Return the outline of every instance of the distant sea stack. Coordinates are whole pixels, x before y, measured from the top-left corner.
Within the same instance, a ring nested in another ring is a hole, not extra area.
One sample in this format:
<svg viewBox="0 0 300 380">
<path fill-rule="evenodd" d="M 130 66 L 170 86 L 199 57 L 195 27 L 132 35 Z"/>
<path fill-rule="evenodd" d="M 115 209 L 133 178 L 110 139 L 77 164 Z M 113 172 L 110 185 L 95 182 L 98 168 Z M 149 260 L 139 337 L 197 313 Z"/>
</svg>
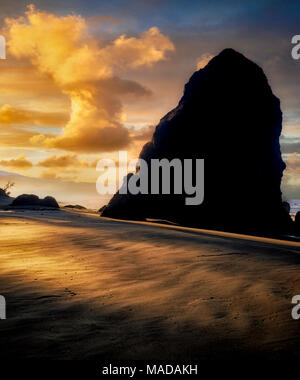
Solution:
<svg viewBox="0 0 300 380">
<path fill-rule="evenodd" d="M 127 219 L 161 218 L 187 225 L 220 230 L 268 234 L 289 232 L 292 222 L 286 209 L 282 204 L 280 185 L 285 165 L 281 156 L 279 140 L 282 127 L 282 115 L 279 99 L 273 94 L 263 70 L 256 64 L 232 49 L 225 49 L 211 60 L 204 68 L 194 73 L 184 88 L 184 93 L 177 107 L 162 118 L 156 128 L 151 141 L 145 144 L 139 156 L 149 163 L 152 158 L 189 159 L 204 158 L 205 166 L 205 192 L 203 204 L 196 206 L 185 205 L 185 195 L 123 195 L 116 193 L 102 213 L 103 216 Z"/>
</svg>

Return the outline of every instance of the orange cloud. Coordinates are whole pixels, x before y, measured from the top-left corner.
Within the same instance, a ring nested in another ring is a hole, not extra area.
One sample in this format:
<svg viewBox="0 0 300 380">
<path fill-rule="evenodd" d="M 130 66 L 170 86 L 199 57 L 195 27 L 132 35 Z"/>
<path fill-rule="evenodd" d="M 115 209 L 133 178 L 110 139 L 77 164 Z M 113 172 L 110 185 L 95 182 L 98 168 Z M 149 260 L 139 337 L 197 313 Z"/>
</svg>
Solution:
<svg viewBox="0 0 300 380">
<path fill-rule="evenodd" d="M 19 96 L 24 102 L 24 97 L 27 99 L 35 98 L 35 104 L 42 96 L 42 100 L 54 98 L 56 99 L 63 100 L 67 97 L 63 94 L 60 89 L 49 76 L 42 73 L 28 61 L 24 60 L 20 60 L 15 58 L 10 55 L 8 59 L 1 62 L 0 78 L 1 88 L 1 95 L 7 98 L 11 95 L 15 98 Z"/>
<path fill-rule="evenodd" d="M 64 171 L 61 173 L 56 173 L 58 172 L 52 169 L 48 169 L 41 172 L 39 177 L 43 179 L 48 179 L 65 180 L 69 181 L 74 179 L 79 176 L 77 174 L 79 173 L 75 170 L 68 170 Z"/>
<path fill-rule="evenodd" d="M 61 126 L 66 123 L 68 118 L 66 114 L 60 113 L 43 112 L 30 110 L 18 109 L 6 104 L 0 107 L 0 124 L 15 124 L 32 125 L 57 126 Z"/>
<path fill-rule="evenodd" d="M 207 64 L 214 56 L 208 53 L 203 53 L 205 54 L 202 54 L 200 58 L 197 61 L 197 70 L 198 70 L 206 66 Z"/>
<path fill-rule="evenodd" d="M 166 60 L 166 51 L 174 51 L 174 45 L 169 39 L 169 38 L 160 33 L 159 29 L 157 27 L 153 27 L 143 33 L 142 33 L 140 37 L 133 37 L 127 38 L 125 34 L 116 39 L 113 44 L 101 49 L 101 53 L 104 57 L 104 58 L 110 65 L 127 66 L 135 68 L 141 66 L 150 66 L 161 60 Z"/>
<path fill-rule="evenodd" d="M 38 166 L 49 168 L 58 168 L 71 167 L 84 168 L 88 168 L 92 165 L 86 160 L 81 160 L 75 155 L 67 154 L 63 154 L 59 156 L 53 155 L 43 160 L 38 163 Z"/>
<path fill-rule="evenodd" d="M 0 162 L 0 166 L 9 167 L 13 168 L 24 169 L 25 170 L 30 168 L 33 166 L 31 162 L 26 159 L 24 155 L 22 155 L 15 159 L 5 160 L 1 160 Z"/>
<path fill-rule="evenodd" d="M 31 140 L 36 136 L 36 132 L 25 130 L 21 128 L 14 127 L 13 125 L 3 125 L 0 129 L 0 136 L 1 146 L 16 147 L 29 147 L 27 146 L 36 147 L 40 147 L 40 144 L 32 142 Z"/>
<path fill-rule="evenodd" d="M 58 179 L 57 174 L 55 171 L 49 170 L 45 170 L 40 174 L 40 178 L 45 179 Z"/>
<path fill-rule="evenodd" d="M 126 81 L 116 78 L 116 70 L 146 66 L 150 66 L 161 60 L 166 59 L 166 52 L 174 50 L 173 43 L 154 26 L 137 37 L 127 37 L 123 35 L 107 46 L 99 46 L 98 42 L 88 34 L 87 24 L 81 16 L 71 15 L 63 17 L 59 17 L 49 13 L 37 11 L 32 4 L 24 18 L 14 19 L 6 19 L 6 33 L 8 49 L 8 53 L 17 58 L 28 59 L 42 73 L 50 76 L 63 93 L 69 96 L 71 103 L 71 112 L 69 120 L 60 136 L 50 137 L 42 134 L 34 136 L 30 140 L 32 144 L 41 144 L 46 147 L 85 152 L 113 151 L 127 147 L 130 142 L 129 130 L 122 125 L 125 119 L 120 98 L 121 94 L 133 92 L 137 95 L 145 95 L 146 90 L 134 82 Z M 107 86 L 111 81 L 111 87 Z"/>
<path fill-rule="evenodd" d="M 151 140 L 155 129 L 155 126 L 151 125 L 146 127 L 139 129 L 141 130 L 133 130 L 133 139 L 136 140 L 142 141 Z"/>
</svg>

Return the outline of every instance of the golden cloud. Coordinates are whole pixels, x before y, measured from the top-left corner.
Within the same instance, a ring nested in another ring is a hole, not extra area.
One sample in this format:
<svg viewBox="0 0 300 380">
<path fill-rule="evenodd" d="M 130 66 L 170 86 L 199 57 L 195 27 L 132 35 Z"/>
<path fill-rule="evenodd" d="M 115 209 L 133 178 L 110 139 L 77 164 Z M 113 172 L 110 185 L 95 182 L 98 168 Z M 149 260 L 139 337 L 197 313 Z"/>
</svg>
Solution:
<svg viewBox="0 0 300 380">
<path fill-rule="evenodd" d="M 26 159 L 24 155 L 22 155 L 15 159 L 5 160 L 1 160 L 0 162 L 0 166 L 9 167 L 13 168 L 24 169 L 25 170 L 30 168 L 33 166 L 31 162 Z"/>
<path fill-rule="evenodd" d="M 49 112 L 43 112 L 30 110 L 18 109 L 6 104 L 0 107 L 0 124 L 13 124 L 32 125 L 57 126 L 61 126 L 66 123 L 68 118 L 66 114 L 61 113 Z"/>
<path fill-rule="evenodd" d="M 101 49 L 101 54 L 109 65 L 117 65 L 122 67 L 127 66 L 135 68 L 141 66 L 150 66 L 159 61 L 166 59 L 166 51 L 174 51 L 174 45 L 169 39 L 169 38 L 160 33 L 159 29 L 157 27 L 153 27 L 143 33 L 142 33 L 140 37 L 133 37 L 127 38 L 126 35 L 122 35 L 112 43 L 113 44 Z"/>
<path fill-rule="evenodd" d="M 91 167 L 91 164 L 87 161 L 89 160 L 80 160 L 76 155 L 68 154 L 64 154 L 57 156 L 58 155 L 53 155 L 39 162 L 37 166 L 39 166 L 49 168 L 57 168 L 72 167 L 83 168 L 87 168 Z"/>
<path fill-rule="evenodd" d="M 151 140 L 154 132 L 155 130 L 155 126 L 151 125 L 137 130 L 136 129 L 132 131 L 133 133 L 133 139 L 135 140 L 144 141 Z"/>
<path fill-rule="evenodd" d="M 35 104 L 42 97 L 42 101 L 53 99 L 65 100 L 67 96 L 63 94 L 60 89 L 49 76 L 42 73 L 28 61 L 24 60 L 20 60 L 10 56 L 8 59 L 1 62 L 0 78 L 1 88 L 1 95 L 6 97 L 13 96 L 13 99 L 20 97 L 20 100 L 35 100 Z"/>
<path fill-rule="evenodd" d="M 43 179 L 53 179 L 60 180 L 64 181 L 65 180 L 69 181 L 75 179 L 77 176 L 78 178 L 78 172 L 75 170 L 69 170 L 63 171 L 59 173 L 56 171 L 52 169 L 48 169 L 41 172 L 39 177 Z"/>
<path fill-rule="evenodd" d="M 18 128 L 12 125 L 3 125 L 0 129 L 0 137 L 1 145 L 2 147 L 6 146 L 21 147 L 29 147 L 27 146 L 36 147 L 40 147 L 40 144 L 32 142 L 31 140 L 36 136 L 36 132 L 25 130 L 21 128 Z"/>
<path fill-rule="evenodd" d="M 287 166 L 293 168 L 299 166 L 299 162 L 300 162 L 297 152 L 293 152 L 295 153 L 289 154 L 288 153 L 287 158 L 286 162 Z"/>
<path fill-rule="evenodd" d="M 116 70 L 146 66 L 150 66 L 159 61 L 166 59 L 166 52 L 174 50 L 173 43 L 154 26 L 137 37 L 127 37 L 123 35 L 107 46 L 99 46 L 98 42 L 93 37 L 89 36 L 86 22 L 81 16 L 71 15 L 59 17 L 49 13 L 37 11 L 32 4 L 25 16 L 17 19 L 6 19 L 6 26 L 5 33 L 7 38 L 8 54 L 20 59 L 29 59 L 34 66 L 42 73 L 49 76 L 65 95 L 69 96 L 71 104 L 71 112 L 69 120 L 65 126 L 62 135 L 54 137 L 50 137 L 43 134 L 33 136 L 30 141 L 33 145 L 41 143 L 44 147 L 86 152 L 112 151 L 127 147 L 130 142 L 129 131 L 123 125 L 124 117 L 120 96 L 125 93 L 131 93 L 144 96 L 147 92 L 143 87 L 132 81 L 125 81 L 116 77 Z"/>
<path fill-rule="evenodd" d="M 197 70 L 201 69 L 207 65 L 207 64 L 214 56 L 208 53 L 204 53 L 204 55 L 203 53 L 199 59 L 198 57 L 197 64 Z"/>
<path fill-rule="evenodd" d="M 40 174 L 40 178 L 45 179 L 58 179 L 57 177 L 57 173 L 55 171 L 51 170 L 45 170 Z"/>
</svg>

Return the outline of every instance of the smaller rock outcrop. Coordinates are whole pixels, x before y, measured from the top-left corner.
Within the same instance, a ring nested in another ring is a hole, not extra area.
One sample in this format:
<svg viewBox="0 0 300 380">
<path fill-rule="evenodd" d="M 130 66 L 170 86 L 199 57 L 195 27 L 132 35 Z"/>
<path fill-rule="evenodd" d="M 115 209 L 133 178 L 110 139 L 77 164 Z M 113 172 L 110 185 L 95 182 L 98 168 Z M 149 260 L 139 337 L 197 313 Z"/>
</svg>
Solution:
<svg viewBox="0 0 300 380">
<path fill-rule="evenodd" d="M 9 197 L 4 190 L 0 188 L 0 198 L 8 198 Z"/>
<path fill-rule="evenodd" d="M 5 208 L 11 204 L 14 199 L 14 198 L 9 196 L 5 191 L 4 189 L 0 188 L 0 208 Z"/>
<path fill-rule="evenodd" d="M 86 208 L 86 207 L 79 205 L 75 204 L 77 205 L 65 205 L 64 208 L 76 209 L 81 210 L 85 210 Z"/>
<path fill-rule="evenodd" d="M 37 196 L 33 194 L 22 194 L 13 200 L 10 206 L 10 207 L 19 208 L 52 208 L 57 209 L 60 207 L 54 197 L 48 196 L 44 197 L 46 198 L 41 199 Z"/>
</svg>

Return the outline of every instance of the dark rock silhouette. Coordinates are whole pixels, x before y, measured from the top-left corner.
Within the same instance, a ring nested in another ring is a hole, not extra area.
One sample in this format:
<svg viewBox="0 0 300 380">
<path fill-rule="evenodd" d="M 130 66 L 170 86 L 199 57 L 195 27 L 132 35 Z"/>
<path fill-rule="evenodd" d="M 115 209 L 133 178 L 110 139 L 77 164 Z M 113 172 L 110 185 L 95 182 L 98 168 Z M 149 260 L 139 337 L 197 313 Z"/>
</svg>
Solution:
<svg viewBox="0 0 300 380">
<path fill-rule="evenodd" d="M 0 188 L 0 209 L 4 209 L 11 204 L 14 199 L 14 198 L 9 196 L 4 189 Z"/>
<path fill-rule="evenodd" d="M 77 205 L 65 205 L 64 208 L 76 209 L 81 210 L 85 210 L 86 208 L 86 207 L 79 205 L 75 204 Z"/>
<path fill-rule="evenodd" d="M 204 228 L 265 234 L 284 233 L 290 231 L 292 222 L 288 212 L 282 203 L 280 187 L 282 175 L 285 165 L 281 157 L 279 138 L 282 127 L 282 116 L 279 99 L 273 94 L 263 70 L 256 64 L 232 49 L 225 49 L 208 63 L 206 67 L 194 73 L 185 87 L 183 96 L 177 107 L 164 116 L 156 128 L 152 140 L 143 147 L 139 156 L 149 163 L 152 158 L 166 159 L 205 158 L 205 189 L 204 202 L 197 206 L 185 206 L 185 195 L 122 195 L 117 193 L 102 212 L 102 216 L 130 219 L 159 218 L 166 219 L 187 225 L 194 225 Z M 130 173 L 125 181 L 131 177 Z"/>
<path fill-rule="evenodd" d="M 11 204 L 10 207 L 23 208 L 54 208 L 56 209 L 60 207 L 54 197 L 48 196 L 42 199 L 41 199 L 37 196 L 33 194 L 22 194 L 14 199 Z"/>
<path fill-rule="evenodd" d="M 291 209 L 290 204 L 286 201 L 284 201 L 282 204 L 284 209 L 285 209 L 289 214 Z"/>
<path fill-rule="evenodd" d="M 106 207 L 106 205 L 104 205 L 98 209 L 98 211 L 101 215 L 102 214 Z"/>
<path fill-rule="evenodd" d="M 295 216 L 295 229 L 299 234 L 300 232 L 300 211 L 298 211 Z"/>
<path fill-rule="evenodd" d="M 0 198 L 8 198 L 9 197 L 4 190 L 0 188 Z"/>
</svg>

